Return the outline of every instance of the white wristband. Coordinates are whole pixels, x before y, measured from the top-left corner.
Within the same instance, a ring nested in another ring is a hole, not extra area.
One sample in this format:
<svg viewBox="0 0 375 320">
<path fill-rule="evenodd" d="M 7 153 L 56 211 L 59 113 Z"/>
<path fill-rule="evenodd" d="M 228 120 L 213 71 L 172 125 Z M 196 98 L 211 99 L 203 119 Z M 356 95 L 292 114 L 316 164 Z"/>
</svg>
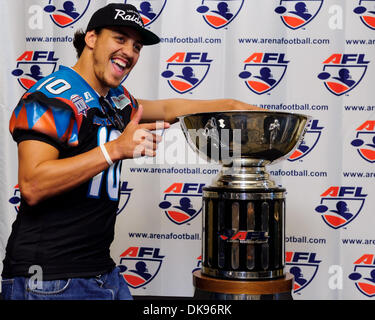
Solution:
<svg viewBox="0 0 375 320">
<path fill-rule="evenodd" d="M 109 166 L 113 165 L 113 162 L 110 157 L 104 145 L 105 144 L 100 144 L 100 148 L 106 160 L 109 165 Z"/>
</svg>

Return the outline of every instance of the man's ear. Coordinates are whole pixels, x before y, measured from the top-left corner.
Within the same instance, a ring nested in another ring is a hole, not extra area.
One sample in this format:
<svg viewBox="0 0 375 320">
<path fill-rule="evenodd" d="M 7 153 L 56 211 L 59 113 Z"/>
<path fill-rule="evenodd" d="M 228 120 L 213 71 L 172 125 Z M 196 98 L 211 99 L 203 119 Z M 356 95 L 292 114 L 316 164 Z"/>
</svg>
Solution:
<svg viewBox="0 0 375 320">
<path fill-rule="evenodd" d="M 98 35 L 97 34 L 94 29 L 90 31 L 88 31 L 85 36 L 85 40 L 86 46 L 87 46 L 91 49 L 93 49 L 95 45 L 97 38 Z"/>
</svg>

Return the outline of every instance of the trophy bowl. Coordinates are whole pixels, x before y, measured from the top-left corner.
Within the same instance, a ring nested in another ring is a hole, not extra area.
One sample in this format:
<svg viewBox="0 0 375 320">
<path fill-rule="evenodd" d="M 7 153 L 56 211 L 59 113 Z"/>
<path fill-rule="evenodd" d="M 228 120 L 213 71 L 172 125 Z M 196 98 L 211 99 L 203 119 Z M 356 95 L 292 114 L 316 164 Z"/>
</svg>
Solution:
<svg viewBox="0 0 375 320">
<path fill-rule="evenodd" d="M 186 139 L 191 148 L 202 158 L 208 162 L 221 164 L 222 168 L 211 186 L 221 187 L 250 189 L 261 188 L 271 188 L 275 186 L 275 182 L 270 179 L 265 167 L 269 164 L 273 164 L 286 158 L 296 149 L 301 142 L 306 131 L 307 124 L 312 117 L 305 115 L 282 112 L 260 111 L 224 111 L 220 112 L 212 112 L 191 114 L 179 117 L 180 123 Z"/>
<path fill-rule="evenodd" d="M 197 113 L 186 115 L 179 117 L 180 123 L 186 139 L 191 147 L 202 157 L 208 161 L 212 161 L 228 165 L 235 161 L 241 160 L 242 165 L 261 164 L 259 163 L 267 164 L 274 163 L 286 158 L 292 153 L 302 140 L 306 126 L 311 117 L 306 115 L 282 112 L 260 111 L 224 111 L 220 112 Z"/>
</svg>

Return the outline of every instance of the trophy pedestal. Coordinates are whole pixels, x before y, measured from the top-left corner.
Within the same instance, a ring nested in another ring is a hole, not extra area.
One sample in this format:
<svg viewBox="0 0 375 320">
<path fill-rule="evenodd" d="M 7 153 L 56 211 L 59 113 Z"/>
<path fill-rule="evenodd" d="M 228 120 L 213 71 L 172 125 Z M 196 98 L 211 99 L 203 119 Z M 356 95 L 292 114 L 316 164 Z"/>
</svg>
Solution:
<svg viewBox="0 0 375 320">
<path fill-rule="evenodd" d="M 194 299 L 203 300 L 292 300 L 292 293 L 294 279 L 291 274 L 287 273 L 282 278 L 271 280 L 257 280 L 251 281 L 231 280 L 214 278 L 203 275 L 199 269 L 193 273 L 193 282 L 195 289 Z"/>
</svg>

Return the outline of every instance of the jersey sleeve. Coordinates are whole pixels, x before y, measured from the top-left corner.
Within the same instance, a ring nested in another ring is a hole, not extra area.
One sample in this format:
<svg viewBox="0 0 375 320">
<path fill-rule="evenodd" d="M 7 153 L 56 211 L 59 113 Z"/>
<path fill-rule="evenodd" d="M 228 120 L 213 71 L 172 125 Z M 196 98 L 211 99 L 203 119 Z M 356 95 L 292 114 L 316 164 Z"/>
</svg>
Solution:
<svg viewBox="0 0 375 320">
<path fill-rule="evenodd" d="M 78 145 L 78 133 L 81 122 L 75 113 L 75 109 L 69 105 L 69 101 L 59 98 L 49 98 L 39 91 L 32 93 L 27 93 L 23 96 L 13 112 L 10 119 L 9 128 L 11 134 L 14 140 L 18 143 L 22 141 L 31 139 L 38 140 L 48 143 L 59 149 Z"/>
<path fill-rule="evenodd" d="M 130 101 L 131 110 L 130 115 L 130 120 L 132 119 L 138 108 L 138 102 L 129 92 L 124 86 L 122 86 L 125 95 Z"/>
</svg>

